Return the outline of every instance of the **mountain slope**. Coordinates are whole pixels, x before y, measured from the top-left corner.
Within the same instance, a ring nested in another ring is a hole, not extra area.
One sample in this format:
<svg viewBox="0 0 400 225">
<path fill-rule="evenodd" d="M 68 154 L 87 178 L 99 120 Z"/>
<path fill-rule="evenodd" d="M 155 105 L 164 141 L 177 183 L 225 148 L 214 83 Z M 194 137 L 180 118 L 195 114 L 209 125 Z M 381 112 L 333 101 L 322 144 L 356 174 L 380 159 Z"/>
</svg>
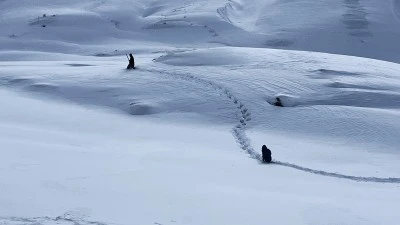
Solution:
<svg viewBox="0 0 400 225">
<path fill-rule="evenodd" d="M 314 51 L 359 56 L 396 62 L 400 62 L 398 39 L 400 35 L 399 4 L 397 0 L 387 0 L 381 1 L 363 0 L 323 1 L 302 0 L 298 1 L 274 0 L 263 1 L 255 0 L 227 1 L 197 1 L 193 0 L 181 1 L 130 1 L 124 0 L 82 1 L 43 1 L 39 2 L 27 1 L 17 2 L 8 0 L 0 2 L 0 35 L 1 41 L 0 50 L 30 50 L 85 54 L 116 54 L 115 50 L 129 49 L 139 52 L 149 48 L 148 42 L 152 43 L 150 48 L 161 50 L 170 47 L 198 47 L 226 45 L 256 47 L 266 47 Z"/>
</svg>

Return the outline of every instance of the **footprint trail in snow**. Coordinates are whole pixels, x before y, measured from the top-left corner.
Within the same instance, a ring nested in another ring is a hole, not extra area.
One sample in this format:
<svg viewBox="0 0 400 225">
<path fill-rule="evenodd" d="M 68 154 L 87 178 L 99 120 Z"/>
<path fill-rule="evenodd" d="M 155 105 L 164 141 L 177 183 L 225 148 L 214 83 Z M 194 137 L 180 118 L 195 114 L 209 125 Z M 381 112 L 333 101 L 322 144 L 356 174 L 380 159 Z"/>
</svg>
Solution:
<svg viewBox="0 0 400 225">
<path fill-rule="evenodd" d="M 240 148 L 246 152 L 252 158 L 261 161 L 261 154 L 255 150 L 251 145 L 250 141 L 245 132 L 247 127 L 247 122 L 251 120 L 251 114 L 248 109 L 241 100 L 234 96 L 230 90 L 214 82 L 201 78 L 189 73 L 172 73 L 158 70 L 146 69 L 147 72 L 151 72 L 158 73 L 177 79 L 191 81 L 204 86 L 213 88 L 217 92 L 221 95 L 223 95 L 232 101 L 233 103 L 239 111 L 239 121 L 232 130 L 233 135 L 236 141 L 240 146 Z M 312 169 L 291 163 L 273 160 L 273 164 L 298 170 L 318 175 L 351 180 L 361 182 L 389 183 L 400 183 L 400 178 L 394 177 L 372 177 L 354 176 L 337 173 L 329 172 L 321 170 Z"/>
</svg>

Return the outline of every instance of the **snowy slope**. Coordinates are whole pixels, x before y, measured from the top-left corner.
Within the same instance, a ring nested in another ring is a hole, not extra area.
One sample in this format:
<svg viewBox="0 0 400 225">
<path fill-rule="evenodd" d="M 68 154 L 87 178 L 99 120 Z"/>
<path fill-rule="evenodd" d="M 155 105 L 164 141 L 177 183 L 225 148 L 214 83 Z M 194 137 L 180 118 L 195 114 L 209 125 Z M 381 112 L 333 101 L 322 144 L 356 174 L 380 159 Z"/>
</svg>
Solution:
<svg viewBox="0 0 400 225">
<path fill-rule="evenodd" d="M 352 223 L 357 224 L 397 224 L 399 170 L 398 163 L 398 87 L 394 80 L 398 79 L 399 66 L 392 63 L 330 55 L 321 60 L 321 54 L 301 52 L 284 52 L 276 50 L 260 50 L 237 48 L 218 48 L 165 55 L 153 62 L 151 57 L 141 56 L 143 62 L 139 70 L 130 72 L 120 69 L 125 65 L 116 58 L 111 58 L 107 61 L 74 61 L 2 62 L 2 84 L 6 87 L 53 99 L 44 101 L 26 99 L 7 92 L 2 92 L 2 145 L 13 151 L 3 151 L 2 214 L 4 223 L 29 224 L 52 224 L 56 222 L 88 224 L 92 221 L 121 224 L 142 223 L 222 224 L 264 224 L 264 219 L 258 215 L 268 214 L 270 220 L 286 224 Z M 271 166 L 262 166 L 251 157 L 258 157 L 258 147 L 266 143 L 273 151 L 274 159 L 285 163 Z M 362 100 L 377 94 L 391 96 L 381 104 L 373 101 L 349 103 L 339 97 L 349 95 Z M 267 103 L 274 96 L 282 96 L 283 101 L 294 107 L 276 108 Z M 51 102 L 61 100 L 86 106 L 90 109 Z M 109 108 L 104 112 L 93 111 L 100 106 Z M 236 64 L 245 54 L 249 61 Z M 117 112 L 127 112 L 135 117 L 128 117 Z M 217 62 L 212 59 L 230 55 Z M 363 79 L 348 75 L 358 73 Z M 287 67 L 270 65 L 278 62 Z M 301 167 L 293 170 L 292 163 Z M 304 167 L 312 170 L 304 173 Z M 360 70 L 359 64 L 366 65 Z M 339 66 L 343 71 L 335 71 Z"/>
<path fill-rule="evenodd" d="M 123 50 L 134 50 L 136 53 L 149 50 L 160 51 L 173 47 L 185 48 L 217 46 L 225 45 L 232 46 L 265 47 L 280 48 L 324 52 L 358 56 L 400 62 L 398 39 L 400 32 L 400 13 L 398 0 L 385 0 L 381 1 L 369 0 L 316 1 L 310 0 L 289 1 L 285 0 L 260 0 L 220 1 L 214 0 L 198 1 L 194 0 L 176 1 L 164 0 L 150 1 L 144 0 L 130 1 L 126 0 L 78 1 L 16 1 L 6 0 L 0 2 L 0 49 L 12 51 L 19 50 L 30 50 L 65 53 L 76 53 L 82 55 L 102 55 L 119 54 Z"/>
<path fill-rule="evenodd" d="M 289 1 L 283 0 L 242 0 L 240 1 L 230 1 L 222 12 L 227 21 L 245 30 L 263 37 L 263 46 L 277 48 L 294 49 L 360 56 L 398 62 L 400 61 L 399 53 L 400 49 L 398 42 L 400 33 L 399 4 L 398 0 L 385 0 L 381 1 L 369 0 L 316 1 L 308 0 Z"/>
<path fill-rule="evenodd" d="M 303 225 L 336 224 L 374 224 L 397 225 L 399 220 L 400 188 L 400 138 L 400 64 L 357 57 L 361 56 L 398 62 L 399 4 L 398 0 L 377 2 L 372 0 L 320 1 L 247 0 L 235 1 L 166 1 L 122 0 L 58 1 L 4 0 L 0 2 L 0 191 L 0 224 L 26 225 L 71 224 L 289 224 Z M 275 164 L 264 165 L 259 162 L 260 148 L 264 144 L 271 148 Z M 138 70 L 126 71 L 125 53 L 134 52 Z M 280 97 L 286 107 L 281 108 L 272 106 L 275 97 Z M 300 51 L 273 49 L 267 47 L 304 50 Z M 343 56 L 318 52 L 339 53 Z"/>
</svg>

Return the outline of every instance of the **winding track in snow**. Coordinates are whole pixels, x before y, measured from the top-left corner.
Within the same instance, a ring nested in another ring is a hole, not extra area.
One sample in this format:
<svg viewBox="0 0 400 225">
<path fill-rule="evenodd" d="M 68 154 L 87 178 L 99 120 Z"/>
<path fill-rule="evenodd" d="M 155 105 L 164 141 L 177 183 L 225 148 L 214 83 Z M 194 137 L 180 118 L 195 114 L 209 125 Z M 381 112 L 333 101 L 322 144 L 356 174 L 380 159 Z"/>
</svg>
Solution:
<svg viewBox="0 0 400 225">
<path fill-rule="evenodd" d="M 278 161 L 274 160 L 273 163 L 274 164 L 299 170 L 302 171 L 319 175 L 337 178 L 345 179 L 362 182 L 366 182 L 385 183 L 400 183 L 400 178 L 392 177 L 385 178 L 379 177 L 370 177 L 356 176 L 346 175 L 338 173 L 328 172 L 320 170 L 317 170 L 300 166 L 292 163 Z"/>
<path fill-rule="evenodd" d="M 182 73 L 184 74 L 176 73 L 172 73 L 158 70 L 154 70 L 146 69 L 145 71 L 149 72 L 158 73 L 171 77 L 183 80 L 194 82 L 202 85 L 206 87 L 210 87 L 215 90 L 220 94 L 225 96 L 233 102 L 238 110 L 239 114 L 239 121 L 232 130 L 232 133 L 236 140 L 239 144 L 241 148 L 249 154 L 251 158 L 261 160 L 261 155 L 253 149 L 248 138 L 245 133 L 245 130 L 247 126 L 247 122 L 251 120 L 251 114 L 242 102 L 238 98 L 234 96 L 230 90 L 214 82 L 201 78 L 195 76 L 189 73 Z"/>
<path fill-rule="evenodd" d="M 162 74 L 170 77 L 193 82 L 200 84 L 206 87 L 210 87 L 217 91 L 219 94 L 224 95 L 234 103 L 239 112 L 239 121 L 232 130 L 232 133 L 234 137 L 239 144 L 241 149 L 248 153 L 251 158 L 261 161 L 261 154 L 254 150 L 254 149 L 251 145 L 250 141 L 245 132 L 247 125 L 247 121 L 251 121 L 251 114 L 243 102 L 239 100 L 236 96 L 234 96 L 230 90 L 214 82 L 201 78 L 189 73 L 172 73 L 164 71 L 148 69 L 144 71 Z M 314 174 L 324 176 L 343 179 L 351 180 L 361 182 L 386 183 L 400 183 L 400 178 L 394 177 L 389 177 L 385 178 L 379 177 L 374 177 L 354 176 L 320 170 L 313 169 L 286 162 L 282 162 L 277 160 L 273 160 L 272 164 L 290 168 Z"/>
</svg>

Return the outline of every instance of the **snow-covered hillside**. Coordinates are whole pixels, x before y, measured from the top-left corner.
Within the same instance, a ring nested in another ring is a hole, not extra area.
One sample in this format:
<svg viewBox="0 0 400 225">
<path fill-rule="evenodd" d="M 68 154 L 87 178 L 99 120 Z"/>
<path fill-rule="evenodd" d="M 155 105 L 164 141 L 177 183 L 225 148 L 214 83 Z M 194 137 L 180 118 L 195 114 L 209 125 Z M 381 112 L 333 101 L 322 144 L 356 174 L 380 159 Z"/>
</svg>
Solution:
<svg viewBox="0 0 400 225">
<path fill-rule="evenodd" d="M 251 33 L 261 35 L 261 42 L 265 47 L 305 50 L 359 56 L 400 62 L 400 47 L 398 43 L 400 32 L 399 8 L 400 2 L 396 0 L 385 0 L 381 1 L 371 0 L 354 0 L 324 1 L 302 0 L 291 1 L 279 0 L 244 0 L 236 2 L 230 1 L 222 12 L 227 21 Z"/>
<path fill-rule="evenodd" d="M 113 0 L 65 1 L 0 0 L 0 224 L 26 225 L 81 224 L 186 224 L 292 224 L 301 225 L 340 224 L 371 224 L 397 225 L 400 218 L 397 212 L 400 205 L 400 77 L 399 20 L 400 2 L 396 0 L 379 2 L 370 0 L 321 1 L 253 0 L 227 1 L 208 0 L 144 1 Z M 264 143 L 272 150 L 273 164 L 260 164 L 260 149 Z M 130 71 L 125 70 L 127 61 L 125 54 L 133 51 L 138 69 Z M 272 106 L 276 97 L 280 97 L 285 107 Z"/>
<path fill-rule="evenodd" d="M 198 47 L 205 47 L 225 45 L 232 46 L 263 47 L 281 48 L 322 52 L 359 56 L 396 62 L 400 62 L 400 47 L 398 43 L 400 32 L 400 4 L 398 0 L 350 0 L 330 1 L 298 0 L 294 1 L 280 0 L 205 0 L 201 1 L 193 0 L 178 1 L 164 0 L 151 1 L 143 0 L 118 0 L 62 1 L 2 0 L 0 4 L 0 49 L 12 51 L 19 50 L 29 50 L 103 56 L 117 53 L 122 50 L 134 50 L 135 52 L 165 50 L 169 48 Z"/>
</svg>

